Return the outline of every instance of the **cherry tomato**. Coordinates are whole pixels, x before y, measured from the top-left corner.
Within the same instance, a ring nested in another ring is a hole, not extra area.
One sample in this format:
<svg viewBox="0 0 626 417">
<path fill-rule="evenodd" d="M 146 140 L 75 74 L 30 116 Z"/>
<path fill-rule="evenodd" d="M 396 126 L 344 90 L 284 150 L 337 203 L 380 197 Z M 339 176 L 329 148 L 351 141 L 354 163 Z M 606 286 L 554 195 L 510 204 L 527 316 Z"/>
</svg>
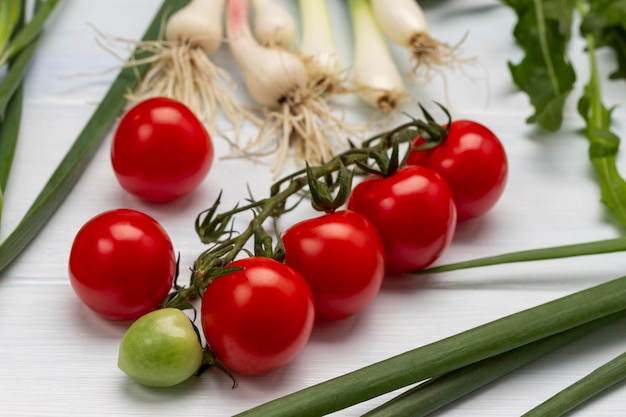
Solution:
<svg viewBox="0 0 626 417">
<path fill-rule="evenodd" d="M 312 293 L 305 279 L 293 269 L 284 264 L 272 259 L 263 257 L 249 257 L 232 262 L 229 266 L 238 267 L 242 269 L 217 278 L 208 286 L 202 299 L 201 314 L 202 327 L 207 343 L 218 361 L 231 371 L 245 375 L 255 375 L 267 373 L 288 363 L 298 354 L 309 339 L 314 320 L 314 307 Z"/>
<path fill-rule="evenodd" d="M 481 216 L 491 209 L 499 199 L 504 190 L 507 178 L 508 167 L 507 158 L 503 145 L 493 132 L 486 127 L 474 121 L 462 120 L 452 121 L 448 134 L 438 146 L 425 150 L 412 150 L 407 161 L 411 165 L 425 165 L 437 171 L 448 184 L 453 193 L 457 209 L 458 222 Z M 411 145 L 416 148 L 424 144 L 424 139 L 418 136 Z"/>
<path fill-rule="evenodd" d="M 450 189 L 442 178 L 432 169 L 421 166 L 404 166 L 391 176 L 371 175 L 354 187 L 347 203 L 348 209 L 362 213 L 373 223 L 379 232 L 385 247 L 386 266 L 387 272 L 402 273 L 422 269 L 437 259 L 448 246 L 453 236 L 456 224 L 456 210 Z"/>
<path fill-rule="evenodd" d="M 132 194 L 151 202 L 167 202 L 190 193 L 198 187 L 207 175 L 212 165 L 214 154 L 212 141 L 204 126 L 188 107 L 177 101 L 162 97 L 154 97 L 140 102 L 123 115 L 114 134 L 111 149 L 111 160 L 114 172 L 121 186 Z"/>
<path fill-rule="evenodd" d="M 141 384 L 156 387 L 166 387 L 178 384 L 186 380 L 194 374 L 202 364 L 203 358 L 203 350 L 197 335 L 190 320 L 181 310 L 173 308 L 163 308 L 149 313 L 139 318 L 128 329 L 121 340 L 118 356 L 118 367 L 130 377 Z"/>
<path fill-rule="evenodd" d="M 372 223 L 365 216 L 350 210 L 336 212 L 302 221 L 290 227 L 282 237 L 286 255 L 285 263 L 295 269 L 308 281 L 314 295 L 316 318 L 331 320 L 342 319 L 363 310 L 376 296 L 381 286 L 384 275 L 384 248 L 378 232 Z"/>
<path fill-rule="evenodd" d="M 69 258 L 69 276 L 72 287 L 84 304 L 106 318 L 117 320 L 133 320 L 157 308 L 171 289 L 176 269 L 176 260 L 172 243 L 166 232 L 156 220 L 145 214 L 131 209 L 118 209 L 101 213 L 87 222 L 78 232 L 74 239 Z"/>
</svg>

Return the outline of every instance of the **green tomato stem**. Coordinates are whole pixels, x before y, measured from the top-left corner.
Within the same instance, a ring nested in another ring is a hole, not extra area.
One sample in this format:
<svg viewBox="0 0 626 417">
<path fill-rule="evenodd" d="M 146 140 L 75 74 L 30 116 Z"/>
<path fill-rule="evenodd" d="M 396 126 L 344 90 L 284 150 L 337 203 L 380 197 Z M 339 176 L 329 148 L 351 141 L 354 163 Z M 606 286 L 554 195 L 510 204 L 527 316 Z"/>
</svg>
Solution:
<svg viewBox="0 0 626 417">
<path fill-rule="evenodd" d="M 213 268 L 222 267 L 233 261 L 255 235 L 256 226 L 263 223 L 269 218 L 275 218 L 289 210 L 286 206 L 287 200 L 299 193 L 312 181 L 319 179 L 340 171 L 351 165 L 365 164 L 372 159 L 376 159 L 380 153 L 387 152 L 400 144 L 411 141 L 420 131 L 422 122 L 415 119 L 391 130 L 375 136 L 363 142 L 362 147 L 354 147 L 336 156 L 324 164 L 301 169 L 278 180 L 270 186 L 270 196 L 264 199 L 252 201 L 244 206 L 234 208 L 223 213 L 216 213 L 220 201 L 219 197 L 213 206 L 205 212 L 207 217 L 196 222 L 196 230 L 204 243 L 216 243 L 213 247 L 201 254 L 196 261 L 192 273 L 192 282 L 202 283 L 207 281 L 203 278 L 210 274 Z M 235 214 L 254 210 L 254 218 L 243 231 L 237 233 L 225 231 L 225 226 L 229 224 Z M 340 187 L 341 180 L 329 187 Z M 228 234 L 228 238 L 222 239 L 224 234 Z"/>
</svg>

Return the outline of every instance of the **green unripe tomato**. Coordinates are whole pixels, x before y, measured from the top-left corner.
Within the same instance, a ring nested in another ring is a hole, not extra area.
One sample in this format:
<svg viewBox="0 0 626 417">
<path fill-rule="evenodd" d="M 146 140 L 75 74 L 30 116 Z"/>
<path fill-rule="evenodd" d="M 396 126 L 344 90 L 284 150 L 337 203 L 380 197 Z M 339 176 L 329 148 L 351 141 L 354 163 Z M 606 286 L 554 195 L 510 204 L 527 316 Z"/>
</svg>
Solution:
<svg viewBox="0 0 626 417">
<path fill-rule="evenodd" d="M 130 326 L 121 341 L 118 357 L 118 367 L 130 377 L 141 384 L 156 387 L 166 387 L 175 385 L 184 381 L 194 374 L 202 364 L 203 356 L 203 350 L 190 320 L 181 310 L 173 308 L 164 308 L 149 313 L 141 317 Z"/>
</svg>

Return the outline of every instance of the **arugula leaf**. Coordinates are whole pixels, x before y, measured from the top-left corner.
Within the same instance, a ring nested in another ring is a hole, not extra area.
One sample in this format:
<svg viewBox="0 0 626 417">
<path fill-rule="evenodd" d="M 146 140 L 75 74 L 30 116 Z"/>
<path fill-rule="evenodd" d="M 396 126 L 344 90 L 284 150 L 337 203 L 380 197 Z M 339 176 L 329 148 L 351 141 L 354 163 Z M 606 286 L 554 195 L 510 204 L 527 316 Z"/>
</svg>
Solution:
<svg viewBox="0 0 626 417">
<path fill-rule="evenodd" d="M 586 123 L 585 133 L 589 141 L 589 158 L 593 165 L 598 176 L 602 200 L 613 213 L 616 218 L 622 225 L 626 225 L 626 183 L 619 173 L 616 161 L 620 142 L 620 138 L 610 130 L 612 109 L 607 109 L 602 102 L 600 82 L 595 54 L 595 37 L 589 33 L 586 37 L 590 66 L 590 78 L 578 103 L 578 110 Z"/>
<path fill-rule="evenodd" d="M 589 142 L 588 156 L 595 170 L 600 188 L 601 199 L 621 225 L 626 225 L 626 182 L 618 171 L 616 161 L 621 139 L 610 130 L 612 109 L 607 109 L 602 102 L 600 83 L 595 54 L 596 48 L 609 47 L 614 50 L 618 68 L 611 74 L 611 78 L 626 78 L 626 0 L 501 0 L 515 11 L 518 18 L 513 35 L 525 54 L 519 64 L 508 63 L 514 83 L 527 94 L 535 110 L 534 114 L 527 119 L 527 123 L 535 123 L 549 132 L 561 129 L 564 105 L 576 82 L 576 73 L 566 54 L 572 31 L 574 14 L 578 12 L 581 19 L 579 30 L 586 40 L 589 59 L 590 77 L 578 102 L 578 111 L 586 123 L 584 133 Z"/>
<path fill-rule="evenodd" d="M 509 67 L 514 83 L 527 94 L 535 110 L 534 114 L 527 119 L 527 123 L 536 123 L 545 130 L 556 131 L 562 126 L 563 107 L 576 82 L 576 72 L 565 54 L 571 33 L 573 15 L 576 5 L 576 0 L 503 0 L 503 2 L 514 9 L 518 18 L 513 34 L 517 42 L 524 52 L 523 60 L 516 64 L 509 62 Z"/>
<path fill-rule="evenodd" d="M 614 51 L 617 62 L 617 68 L 610 76 L 611 79 L 626 79 L 626 0 L 595 0 L 590 3 L 590 7 L 583 19 L 581 25 L 581 32 L 585 35 L 592 35 L 596 41 L 596 47 L 609 47 Z"/>
</svg>

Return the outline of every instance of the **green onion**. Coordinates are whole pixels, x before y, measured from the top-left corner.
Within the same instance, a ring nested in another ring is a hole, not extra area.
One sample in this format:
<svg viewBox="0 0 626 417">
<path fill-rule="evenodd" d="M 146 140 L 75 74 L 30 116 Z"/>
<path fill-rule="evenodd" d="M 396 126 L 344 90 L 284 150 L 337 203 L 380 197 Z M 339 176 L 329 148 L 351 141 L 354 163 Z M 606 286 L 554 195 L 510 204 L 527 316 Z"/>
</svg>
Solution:
<svg viewBox="0 0 626 417">
<path fill-rule="evenodd" d="M 567 245 L 527 250 L 474 259 L 450 264 L 432 267 L 410 273 L 416 275 L 438 273 L 450 271 L 509 263 L 548 260 L 562 258 L 626 251 L 626 237 L 619 237 L 610 239 Z"/>
<path fill-rule="evenodd" d="M 304 58 L 308 73 L 309 81 L 326 92 L 333 93 L 345 91 L 341 60 L 336 41 L 327 2 L 316 0 L 298 0 L 302 30 L 300 52 Z"/>
<path fill-rule="evenodd" d="M 48 18 L 60 0 L 48 0 L 46 1 L 37 3 L 37 8 L 32 18 L 11 40 L 10 44 L 4 50 L 0 56 L 0 66 L 1 66 L 16 55 L 34 40 L 41 32 Z"/>
<path fill-rule="evenodd" d="M 0 219 L 2 218 L 2 214 L 4 202 L 4 194 L 13 160 L 18 138 L 21 119 L 23 96 L 23 86 L 20 84 L 8 104 L 4 120 L 0 122 Z"/>
<path fill-rule="evenodd" d="M 38 39 L 46 19 L 50 14 L 56 4 L 56 1 L 41 2 L 37 1 L 35 4 L 33 20 L 25 25 L 23 21 L 18 18 L 23 17 L 23 11 L 21 3 L 11 9 L 11 13 L 17 13 L 16 16 L 11 15 L 11 19 L 16 19 L 14 29 L 14 37 L 10 39 L 10 43 L 2 56 L 7 58 L 0 58 L 0 67 L 5 63 L 4 59 L 10 59 L 9 68 L 6 75 L 0 83 L 0 120 L 7 116 L 5 114 L 12 98 L 20 86 L 36 48 Z M 7 155 L 0 152 L 0 158 L 4 162 Z M 0 145 L 7 149 L 11 149 L 10 145 Z M 10 132 L 8 137 L 14 134 L 17 135 L 17 132 Z M 0 191 L 4 189 L 5 184 L 1 184 Z M 46 5 L 45 9 L 42 14 L 42 5 Z M 12 125 L 5 121 L 4 125 Z M 27 38 L 30 42 L 24 42 Z M 32 23 L 37 19 L 36 24 Z M 12 160 L 12 152 L 10 157 Z M 8 129 L 15 128 L 14 126 Z M 2 49 L 0 46 L 0 53 Z"/>
<path fill-rule="evenodd" d="M 408 95 L 402 75 L 392 54 L 387 41 L 376 20 L 369 0 L 348 0 L 354 43 L 354 54 L 352 68 L 351 81 L 360 97 L 367 103 L 382 112 L 390 112 L 396 109 Z"/>
<path fill-rule="evenodd" d="M 5 0 L 0 3 L 0 54 L 4 50 L 12 34 L 19 22 L 22 7 L 21 0 Z"/>
<path fill-rule="evenodd" d="M 426 416 L 462 397 L 494 381 L 499 378 L 552 352 L 616 320 L 626 316 L 626 310 L 582 325 L 487 359 L 429 380 L 405 392 L 367 413 L 362 417 L 381 417 L 385 416 L 402 417 L 419 417 Z M 549 412 L 540 415 L 556 416 Z"/>
<path fill-rule="evenodd" d="M 0 119 L 1 121 L 6 110 L 9 102 L 15 93 L 23 79 L 33 55 L 37 46 L 37 42 L 33 41 L 21 50 L 19 54 L 15 56 L 10 65 L 6 75 L 0 84 Z"/>
<path fill-rule="evenodd" d="M 586 323 L 626 310 L 626 280 L 625 276 L 499 319 L 441 340 L 398 355 L 266 403 L 237 415 L 238 416 L 296 416 L 303 417 L 324 415 L 421 381 L 438 376 Z"/>
<path fill-rule="evenodd" d="M 122 112 L 127 101 L 125 97 L 126 93 L 134 89 L 143 75 L 148 69 L 148 64 L 140 66 L 129 67 L 122 70 L 62 161 L 52 175 L 14 231 L 10 234 L 0 246 L 0 271 L 7 267 L 36 236 L 63 201 L 79 178 L 94 154 L 98 146 L 104 139 L 118 115 Z M 161 32 L 161 25 L 167 12 L 172 12 L 186 4 L 189 0 L 165 0 L 144 35 L 143 41 L 156 40 Z M 147 57 L 148 53 L 134 53 L 132 59 L 136 60 Z"/>
<path fill-rule="evenodd" d="M 0 112 L 0 221 L 2 217 L 4 202 L 4 194 L 8 180 L 13 161 L 18 138 L 21 119 L 23 99 L 23 85 L 19 81 L 15 90 L 11 87 L 11 95 L 3 109 Z M 0 5 L 0 25 L 6 25 L 0 29 L 0 53 L 3 49 L 11 34 L 20 29 L 24 23 L 23 18 L 23 0 L 19 0 L 11 2 L 7 1 Z M 4 83 L 0 83 L 0 90 L 1 90 Z M 10 68 L 14 65 L 11 61 Z M 5 113 L 3 118 L 2 116 L 3 111 Z"/>
<path fill-rule="evenodd" d="M 523 415 L 523 417 L 540 417 L 544 416 L 557 417 L 561 416 L 598 394 L 626 378 L 626 353 L 624 353 L 602 366 L 598 368 L 583 378 L 555 395 Z"/>
</svg>

